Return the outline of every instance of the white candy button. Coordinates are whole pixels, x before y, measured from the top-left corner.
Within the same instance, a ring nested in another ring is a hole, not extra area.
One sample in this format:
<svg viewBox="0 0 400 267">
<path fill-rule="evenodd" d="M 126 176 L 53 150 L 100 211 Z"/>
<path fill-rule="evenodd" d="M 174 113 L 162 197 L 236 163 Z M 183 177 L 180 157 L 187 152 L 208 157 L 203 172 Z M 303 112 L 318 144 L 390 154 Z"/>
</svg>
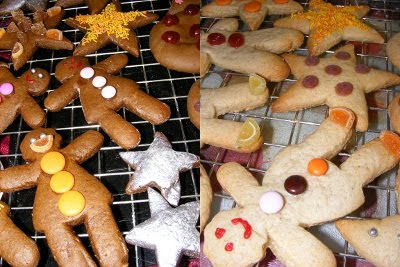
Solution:
<svg viewBox="0 0 400 267">
<path fill-rule="evenodd" d="M 92 83 L 94 87 L 101 88 L 106 85 L 106 83 L 107 81 L 105 77 L 101 76 L 97 76 L 93 79 Z"/>
<path fill-rule="evenodd" d="M 108 99 L 109 99 L 113 98 L 116 94 L 116 88 L 112 86 L 107 86 L 103 88 L 101 93 L 103 97 L 103 98 Z"/>
<path fill-rule="evenodd" d="M 87 67 L 83 68 L 80 72 L 80 76 L 85 79 L 89 79 L 93 77 L 95 72 L 94 73 L 94 69 L 90 67 Z"/>
<path fill-rule="evenodd" d="M 264 213 L 269 214 L 274 214 L 278 212 L 283 208 L 284 204 L 284 200 L 281 194 L 275 191 L 268 191 L 261 196 L 259 200 L 259 204 L 260 208 Z"/>
</svg>

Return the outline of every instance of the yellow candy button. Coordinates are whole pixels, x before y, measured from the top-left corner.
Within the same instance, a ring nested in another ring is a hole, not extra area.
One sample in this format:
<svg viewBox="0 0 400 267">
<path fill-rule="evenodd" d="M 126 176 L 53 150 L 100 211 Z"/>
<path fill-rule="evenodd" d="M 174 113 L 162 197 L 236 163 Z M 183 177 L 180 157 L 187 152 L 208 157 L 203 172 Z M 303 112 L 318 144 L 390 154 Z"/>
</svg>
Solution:
<svg viewBox="0 0 400 267">
<path fill-rule="evenodd" d="M 60 171 L 55 174 L 51 177 L 50 184 L 51 189 L 56 193 L 64 193 L 70 190 L 74 185 L 74 179 L 73 175 L 69 172 L 65 171 Z"/>
<path fill-rule="evenodd" d="M 58 207 L 61 213 L 66 216 L 73 216 L 77 215 L 83 211 L 85 207 L 85 198 L 80 192 L 72 190 L 61 195 L 61 196 L 58 202 Z"/>
<path fill-rule="evenodd" d="M 65 164 L 65 160 L 64 156 L 61 153 L 57 152 L 50 152 L 46 154 L 45 154 L 42 159 L 40 164 L 42 171 L 43 171 L 48 174 L 54 174 L 64 169 Z"/>
</svg>

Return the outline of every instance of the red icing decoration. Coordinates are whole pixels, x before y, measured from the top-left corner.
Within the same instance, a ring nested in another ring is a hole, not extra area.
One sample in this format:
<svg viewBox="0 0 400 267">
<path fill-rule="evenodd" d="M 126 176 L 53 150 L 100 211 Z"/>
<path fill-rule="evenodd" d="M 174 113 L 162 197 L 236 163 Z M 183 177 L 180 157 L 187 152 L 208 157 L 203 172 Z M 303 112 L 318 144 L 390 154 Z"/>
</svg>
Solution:
<svg viewBox="0 0 400 267">
<path fill-rule="evenodd" d="M 227 243 L 225 246 L 225 250 L 229 252 L 233 250 L 234 244 L 231 242 Z"/>
<path fill-rule="evenodd" d="M 179 42 L 180 38 L 180 36 L 178 32 L 172 31 L 167 31 L 163 33 L 162 38 L 166 43 L 173 44 L 177 44 Z"/>
<path fill-rule="evenodd" d="M 366 74 L 370 72 L 370 68 L 366 65 L 362 64 L 357 64 L 359 65 L 356 65 L 355 69 L 357 73 L 364 74 Z"/>
<path fill-rule="evenodd" d="M 70 71 L 71 69 L 71 71 L 75 69 L 74 65 L 73 67 L 72 65 L 69 69 Z"/>
<path fill-rule="evenodd" d="M 325 67 L 325 71 L 326 73 L 331 75 L 335 75 L 335 76 L 340 74 L 342 72 L 342 68 L 340 66 L 336 65 L 329 65 Z"/>
<path fill-rule="evenodd" d="M 244 36 L 240 33 L 234 33 L 230 35 L 228 39 L 228 42 L 231 47 L 237 48 L 243 45 L 245 42 Z"/>
<path fill-rule="evenodd" d="M 217 239 L 221 239 L 225 233 L 227 231 L 223 228 L 216 228 L 215 235 Z"/>
<path fill-rule="evenodd" d="M 252 228 L 250 224 L 245 220 L 241 218 L 235 218 L 231 220 L 232 224 L 236 225 L 240 223 L 244 228 L 245 229 L 244 236 L 245 239 L 249 239 L 251 236 L 252 232 Z"/>
<path fill-rule="evenodd" d="M 165 25 L 169 27 L 172 26 L 179 24 L 179 18 L 175 15 L 174 15 L 169 14 L 164 17 L 163 22 Z"/>
<path fill-rule="evenodd" d="M 30 78 L 30 76 L 28 73 L 26 76 L 26 82 L 30 84 L 33 84 L 34 82 L 34 80 Z"/>
<path fill-rule="evenodd" d="M 305 60 L 305 64 L 308 66 L 315 66 L 319 64 L 320 60 L 318 57 L 314 56 L 308 56 Z"/>
<path fill-rule="evenodd" d="M 189 35 L 192 37 L 198 37 L 200 34 L 200 25 L 198 24 L 193 24 L 190 29 L 189 31 Z"/>
<path fill-rule="evenodd" d="M 200 8 L 199 6 L 194 4 L 191 4 L 187 6 L 184 10 L 184 14 L 186 15 L 190 15 L 192 16 L 198 14 L 200 12 Z"/>
<path fill-rule="evenodd" d="M 351 58 L 351 56 L 348 52 L 340 51 L 336 53 L 335 56 L 337 58 L 341 60 L 347 60 Z"/>
<path fill-rule="evenodd" d="M 207 40 L 210 45 L 219 45 L 223 44 L 226 40 L 226 38 L 223 34 L 219 33 L 212 33 L 208 35 Z"/>
<path fill-rule="evenodd" d="M 319 84 L 319 80 L 316 76 L 312 75 L 309 75 L 307 76 L 303 79 L 302 84 L 305 88 L 309 88 L 310 89 L 314 88 Z"/>
<path fill-rule="evenodd" d="M 342 82 L 338 84 L 337 84 L 335 88 L 336 93 L 341 96 L 346 96 L 351 94 L 353 90 L 353 85 L 351 83 L 347 82 Z"/>
</svg>

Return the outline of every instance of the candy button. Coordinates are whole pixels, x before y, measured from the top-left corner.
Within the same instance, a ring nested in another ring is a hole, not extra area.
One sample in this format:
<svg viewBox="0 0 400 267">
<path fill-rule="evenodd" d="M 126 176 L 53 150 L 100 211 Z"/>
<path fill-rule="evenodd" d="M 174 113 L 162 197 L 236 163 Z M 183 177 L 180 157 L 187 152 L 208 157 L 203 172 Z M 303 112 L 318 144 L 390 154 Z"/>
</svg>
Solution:
<svg viewBox="0 0 400 267">
<path fill-rule="evenodd" d="M 353 90 L 353 85 L 351 83 L 347 82 L 340 82 L 342 83 L 338 83 L 335 88 L 336 93 L 340 96 L 346 96 L 351 94 Z"/>
<path fill-rule="evenodd" d="M 0 89 L 0 93 L 5 96 L 7 96 L 13 93 L 14 89 L 13 85 L 10 83 L 3 83 L 2 85 L 1 83 Z"/>
<path fill-rule="evenodd" d="M 103 97 L 103 98 L 108 99 L 109 99 L 113 98 L 116 94 L 116 88 L 112 86 L 107 86 L 103 88 L 101 93 Z"/>
<path fill-rule="evenodd" d="M 101 88 L 106 85 L 107 81 L 105 77 L 101 76 L 97 76 L 93 79 L 92 84 L 93 86 L 99 88 Z"/>
<path fill-rule="evenodd" d="M 252 1 L 244 5 L 244 10 L 250 13 L 252 13 L 260 11 L 262 6 L 260 2 L 256 1 Z"/>
<path fill-rule="evenodd" d="M 237 48 L 243 45 L 245 42 L 244 36 L 240 33 L 234 33 L 230 35 L 228 39 L 228 42 L 231 47 Z"/>
<path fill-rule="evenodd" d="M 79 192 L 74 190 L 66 192 L 60 196 L 58 203 L 58 207 L 61 213 L 66 216 L 73 216 L 77 215 L 83 211 L 85 207 L 85 199 L 83 195 Z"/>
<path fill-rule="evenodd" d="M 196 101 L 194 105 L 194 109 L 198 112 L 200 112 L 200 108 L 201 104 L 199 99 L 198 101 Z"/>
<path fill-rule="evenodd" d="M 337 58 L 341 60 L 346 60 L 350 59 L 351 55 L 348 52 L 340 51 L 336 53 L 335 56 Z"/>
<path fill-rule="evenodd" d="M 161 38 L 167 43 L 172 44 L 177 44 L 179 42 L 180 38 L 180 34 L 178 32 L 174 31 L 167 31 L 165 32 L 164 32 Z"/>
<path fill-rule="evenodd" d="M 319 84 L 319 80 L 316 76 L 312 75 L 309 75 L 307 76 L 303 79 L 302 84 L 305 88 L 309 88 L 310 89 L 314 88 Z"/>
<path fill-rule="evenodd" d="M 232 0 L 217 0 L 215 1 L 216 5 L 225 6 L 223 5 L 228 5 L 232 3 Z"/>
<path fill-rule="evenodd" d="M 261 210 L 265 213 L 269 214 L 273 214 L 278 212 L 283 208 L 284 204 L 284 200 L 281 194 L 275 191 L 268 191 L 261 196 L 259 200 L 259 205 Z"/>
<path fill-rule="evenodd" d="M 64 171 L 60 171 L 55 174 L 51 177 L 50 184 L 51 189 L 56 193 L 64 193 L 72 189 L 74 185 L 74 177 L 70 172 Z"/>
<path fill-rule="evenodd" d="M 219 33 L 210 33 L 207 38 L 207 42 L 211 45 L 219 45 L 223 44 L 226 40 L 226 38 L 223 34 Z"/>
<path fill-rule="evenodd" d="M 163 22 L 166 26 L 170 27 L 171 26 L 179 24 L 179 18 L 175 15 L 174 15 L 169 14 L 164 17 Z"/>
<path fill-rule="evenodd" d="M 306 179 L 302 176 L 298 175 L 292 175 L 285 180 L 284 185 L 286 191 L 293 195 L 298 195 L 306 191 L 307 187 L 307 183 Z"/>
<path fill-rule="evenodd" d="M 89 79 L 93 77 L 95 72 L 94 73 L 94 69 L 90 67 L 87 67 L 83 68 L 80 72 L 80 76 L 85 79 Z"/>
<path fill-rule="evenodd" d="M 314 176 L 320 176 L 326 174 L 326 173 L 328 170 L 329 166 L 325 160 L 320 158 L 314 158 L 308 163 L 308 167 L 307 168 L 309 173 Z"/>
<path fill-rule="evenodd" d="M 305 64 L 308 66 L 315 66 L 319 64 L 320 60 L 318 57 L 314 56 L 308 56 L 305 60 Z"/>
<path fill-rule="evenodd" d="M 197 5 L 193 4 L 189 4 L 184 10 L 184 14 L 187 15 L 193 16 L 194 15 L 198 14 L 200 11 L 200 7 Z"/>
<path fill-rule="evenodd" d="M 366 74 L 370 72 L 370 67 L 369 67 L 366 65 L 362 64 L 358 64 L 355 68 L 355 71 L 358 73 L 362 74 Z"/>
<path fill-rule="evenodd" d="M 198 24 L 193 24 L 190 29 L 189 32 L 189 36 L 194 37 L 196 37 L 200 35 L 200 25 Z"/>
<path fill-rule="evenodd" d="M 65 158 L 61 153 L 57 152 L 50 152 L 46 154 L 45 154 L 42 159 L 40 164 L 42 171 L 43 171 L 48 174 L 54 174 L 60 171 L 64 168 L 65 164 Z"/>
<path fill-rule="evenodd" d="M 1 103 L 3 99 L 2 98 L 0 95 L 0 103 Z"/>
<path fill-rule="evenodd" d="M 326 73 L 331 75 L 335 75 L 335 76 L 340 74 L 342 72 L 342 68 L 340 66 L 336 65 L 329 65 L 325 67 L 325 71 Z"/>
</svg>

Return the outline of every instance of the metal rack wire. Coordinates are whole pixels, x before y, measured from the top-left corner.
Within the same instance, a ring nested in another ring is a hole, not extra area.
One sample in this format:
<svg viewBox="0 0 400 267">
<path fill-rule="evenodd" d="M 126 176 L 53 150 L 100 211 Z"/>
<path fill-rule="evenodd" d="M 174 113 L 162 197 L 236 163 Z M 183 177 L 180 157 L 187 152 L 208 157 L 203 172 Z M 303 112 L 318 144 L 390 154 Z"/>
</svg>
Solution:
<svg viewBox="0 0 400 267">
<path fill-rule="evenodd" d="M 202 163 L 206 168 L 210 177 L 215 177 L 215 173 L 219 166 L 235 158 L 258 178 L 263 176 L 271 161 L 280 150 L 289 145 L 299 143 L 317 128 L 325 118 L 327 114 L 327 107 L 319 107 L 296 112 L 284 113 L 272 113 L 270 107 L 272 102 L 296 80 L 292 76 L 280 83 L 267 83 L 270 90 L 270 98 L 265 107 L 247 112 L 226 114 L 224 119 L 240 121 L 244 121 L 248 118 L 253 118 L 258 122 L 264 136 L 263 150 L 246 155 L 239 155 L 220 148 L 210 151 L 206 148 L 201 150 Z M 363 4 L 369 5 L 371 10 L 364 20 L 375 27 L 385 38 L 385 45 L 355 44 L 359 61 L 379 69 L 400 73 L 389 61 L 386 55 L 385 50 L 387 40 L 396 33 L 400 31 L 400 0 L 327 0 L 336 5 Z M 341 164 L 345 158 L 359 147 L 378 136 L 381 130 L 391 129 L 387 108 L 390 101 L 396 93 L 400 91 L 400 85 L 394 88 L 382 89 L 367 96 L 370 121 L 370 125 L 367 133 L 356 133 L 344 151 L 334 158 L 333 162 Z M 396 214 L 396 198 L 394 190 L 396 170 L 392 170 L 378 178 L 364 189 L 367 202 L 361 208 L 347 217 L 360 219 L 369 216 L 371 212 L 374 217 L 384 217 Z M 316 227 L 312 227 L 310 231 L 319 238 L 334 251 L 338 262 L 338 266 L 355 266 L 355 261 L 363 261 L 350 246 L 336 231 L 331 223 Z M 203 86 L 211 84 L 217 87 L 227 84 L 233 79 L 243 75 L 213 66 L 208 75 L 202 80 Z M 232 208 L 235 204 L 230 197 L 219 190 L 215 195 L 215 203 L 222 204 L 223 208 Z M 201 29 L 206 32 L 220 18 L 210 18 L 202 17 Z M 261 27 L 265 28 L 272 27 L 273 23 L 280 16 L 267 16 Z M 303 55 L 307 55 L 307 49 L 304 43 L 295 53 Z M 296 0 L 306 8 L 309 0 Z M 267 266 L 269 262 L 264 260 L 257 266 Z M 213 213 L 217 212 L 220 207 L 213 205 Z M 241 30 L 246 31 L 246 27 L 241 22 Z M 259 157 L 263 158 L 261 164 L 256 163 Z M 372 208 L 374 201 L 378 204 L 376 209 Z M 334 47 L 326 53 L 331 53 L 338 47 Z M 214 185 L 217 189 L 219 185 Z"/>
<path fill-rule="evenodd" d="M 136 150 L 146 150 L 152 141 L 155 131 L 161 131 L 169 138 L 175 150 L 199 154 L 199 132 L 191 123 L 189 119 L 186 105 L 188 91 L 193 83 L 198 77 L 192 74 L 181 73 L 169 70 L 160 65 L 152 56 L 149 46 L 149 35 L 154 23 L 136 30 L 140 45 L 140 55 L 137 59 L 128 54 L 129 64 L 121 71 L 120 76 L 132 79 L 140 85 L 141 89 L 169 105 L 172 112 L 171 119 L 162 125 L 156 126 L 142 120 L 124 109 L 118 113 L 138 128 L 142 136 L 142 142 Z M 105 142 L 99 153 L 85 163 L 83 167 L 100 179 L 113 195 L 114 199 L 112 209 L 121 232 L 125 235 L 136 225 L 148 219 L 150 215 L 147 193 L 128 195 L 124 194 L 129 177 L 133 172 L 119 157 L 118 152 L 124 151 L 105 135 Z M 46 244 L 46 239 L 44 235 L 35 231 L 32 224 L 32 207 L 36 188 L 8 194 L 6 202 L 11 206 L 11 213 L 14 221 L 22 230 L 33 238 L 40 248 L 41 254 L 40 266 L 57 266 Z M 93 129 L 102 132 L 98 125 L 89 125 L 85 122 L 80 101 L 76 100 L 58 113 L 47 113 L 47 121 L 45 127 L 53 127 L 62 135 L 65 146 L 76 137 L 89 129 Z M 24 164 L 19 147 L 23 138 L 31 129 L 19 118 L 4 132 L 0 135 L 0 139 L 10 135 L 10 152 L 6 155 L 0 155 L 0 159 L 5 167 Z M 29 68 L 40 67 L 48 71 L 52 76 L 49 92 L 59 87 L 60 83 L 54 78 L 55 65 L 64 58 L 72 55 L 72 51 L 62 51 L 40 50 L 34 56 L 22 69 L 15 73 L 17 77 Z M 158 14 L 161 19 L 170 8 L 170 1 L 160 0 L 120 0 L 123 11 L 136 10 L 144 10 Z M 181 204 L 199 199 L 198 169 L 181 173 L 182 195 Z M 156 264 L 155 251 L 128 245 L 130 266 L 147 266 Z M 115 53 L 127 53 L 114 45 L 110 45 L 87 57 L 92 64 L 102 60 Z M 62 22 L 58 28 L 63 31 L 64 35 L 77 45 L 84 34 Z M 86 5 L 66 9 L 66 18 L 89 13 Z M 83 226 L 75 229 L 85 246 L 90 249 L 89 239 Z M 47 93 L 39 99 L 42 107 Z M 5 24 L 9 17 L 3 17 L 0 22 Z M 54 6 L 55 0 L 50 0 L 49 7 Z M 186 264 L 189 258 L 183 258 L 182 264 Z"/>
</svg>

